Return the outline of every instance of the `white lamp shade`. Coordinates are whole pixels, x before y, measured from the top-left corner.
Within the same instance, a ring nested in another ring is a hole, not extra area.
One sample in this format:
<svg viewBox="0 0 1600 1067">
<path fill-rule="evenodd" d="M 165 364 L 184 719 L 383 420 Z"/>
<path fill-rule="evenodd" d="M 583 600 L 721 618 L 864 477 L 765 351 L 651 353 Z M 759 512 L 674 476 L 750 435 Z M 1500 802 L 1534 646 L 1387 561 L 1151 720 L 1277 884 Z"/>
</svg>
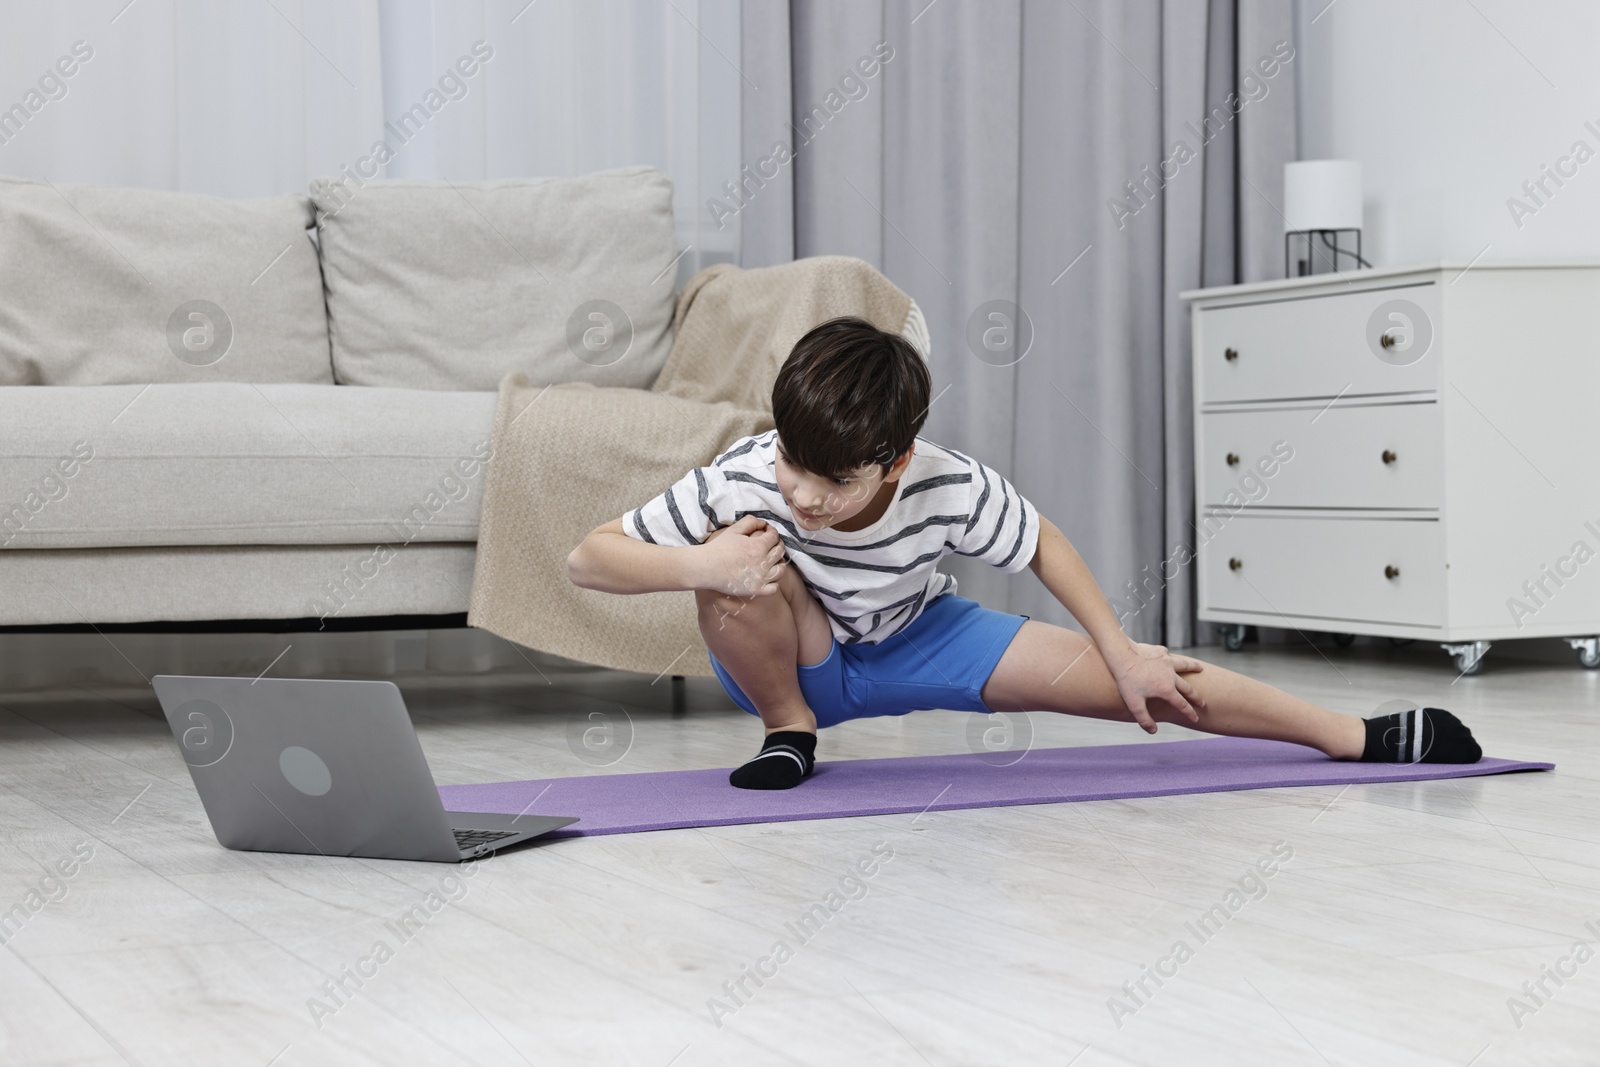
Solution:
<svg viewBox="0 0 1600 1067">
<path fill-rule="evenodd" d="M 1284 200 L 1285 232 L 1361 229 L 1363 220 L 1362 201 L 1361 165 L 1358 161 L 1336 160 L 1314 160 L 1286 164 L 1284 174 Z"/>
</svg>

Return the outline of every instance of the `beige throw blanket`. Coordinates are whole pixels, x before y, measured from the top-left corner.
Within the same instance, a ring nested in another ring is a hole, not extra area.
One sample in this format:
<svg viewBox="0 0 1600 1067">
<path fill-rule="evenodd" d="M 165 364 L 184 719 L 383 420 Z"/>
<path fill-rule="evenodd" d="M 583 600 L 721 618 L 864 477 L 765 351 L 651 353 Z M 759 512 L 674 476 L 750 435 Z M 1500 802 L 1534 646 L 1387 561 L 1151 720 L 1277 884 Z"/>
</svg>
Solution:
<svg viewBox="0 0 1600 1067">
<path fill-rule="evenodd" d="M 588 532 L 662 492 L 694 467 L 707 465 L 737 439 L 771 429 L 770 392 L 780 366 L 798 339 L 817 323 L 842 315 L 858 315 L 886 330 L 905 332 L 913 306 L 909 297 L 863 261 L 845 257 L 814 257 L 779 266 L 745 271 L 723 263 L 696 273 L 677 299 L 672 352 L 651 390 L 571 384 L 534 388 L 522 372 L 512 372 L 501 382 L 487 470 L 468 623 L 527 647 L 600 666 L 652 674 L 712 675 L 708 653 L 698 630 L 694 594 L 681 591 L 622 596 L 580 589 L 567 580 L 566 557 Z"/>
</svg>

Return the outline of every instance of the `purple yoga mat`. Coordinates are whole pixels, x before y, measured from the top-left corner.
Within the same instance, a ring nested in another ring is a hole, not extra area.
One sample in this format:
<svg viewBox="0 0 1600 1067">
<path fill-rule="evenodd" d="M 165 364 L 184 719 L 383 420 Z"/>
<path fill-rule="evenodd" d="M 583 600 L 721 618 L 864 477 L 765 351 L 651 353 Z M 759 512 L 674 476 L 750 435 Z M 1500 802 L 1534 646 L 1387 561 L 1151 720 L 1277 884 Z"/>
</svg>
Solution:
<svg viewBox="0 0 1600 1067">
<path fill-rule="evenodd" d="M 1010 765 L 995 765 L 1011 752 L 822 762 L 810 780 L 788 791 L 745 791 L 728 785 L 728 769 L 616 774 L 439 787 L 446 809 L 456 811 L 579 816 L 579 822 L 548 837 L 572 837 L 695 827 L 1281 787 L 1442 779 L 1555 768 L 1553 764 L 1485 758 L 1471 765 L 1393 765 L 1333 761 L 1312 748 L 1281 742 L 1230 737 L 1175 742 L 1037 749 Z"/>
</svg>

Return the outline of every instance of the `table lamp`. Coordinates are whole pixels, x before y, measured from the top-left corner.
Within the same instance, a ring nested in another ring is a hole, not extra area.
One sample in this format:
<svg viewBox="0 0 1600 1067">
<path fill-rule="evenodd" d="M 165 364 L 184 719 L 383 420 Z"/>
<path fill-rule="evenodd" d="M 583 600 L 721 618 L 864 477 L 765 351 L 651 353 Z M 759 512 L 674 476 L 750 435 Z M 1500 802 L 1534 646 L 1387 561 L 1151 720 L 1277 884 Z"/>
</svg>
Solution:
<svg viewBox="0 0 1600 1067">
<path fill-rule="evenodd" d="M 1285 272 L 1290 277 L 1340 271 L 1341 266 L 1371 266 L 1361 257 L 1362 206 L 1361 163 L 1348 160 L 1313 160 L 1285 164 L 1284 173 Z"/>
</svg>

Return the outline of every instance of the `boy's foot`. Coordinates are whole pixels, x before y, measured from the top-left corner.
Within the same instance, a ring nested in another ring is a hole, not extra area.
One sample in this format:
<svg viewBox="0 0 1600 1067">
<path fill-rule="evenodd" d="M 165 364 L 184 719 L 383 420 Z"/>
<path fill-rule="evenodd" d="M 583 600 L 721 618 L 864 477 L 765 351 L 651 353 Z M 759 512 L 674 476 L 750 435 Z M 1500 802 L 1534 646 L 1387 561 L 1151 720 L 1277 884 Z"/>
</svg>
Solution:
<svg viewBox="0 0 1600 1067">
<path fill-rule="evenodd" d="M 1438 708 L 1420 708 L 1366 719 L 1366 742 L 1360 761 L 1404 764 L 1425 763 L 1465 764 L 1477 762 L 1482 756 L 1481 749 L 1468 728 L 1452 713 Z"/>
<path fill-rule="evenodd" d="M 816 734 L 798 731 L 779 731 L 766 736 L 760 755 L 730 773 L 730 783 L 736 787 L 746 789 L 788 789 L 796 786 L 813 772 Z"/>
</svg>

